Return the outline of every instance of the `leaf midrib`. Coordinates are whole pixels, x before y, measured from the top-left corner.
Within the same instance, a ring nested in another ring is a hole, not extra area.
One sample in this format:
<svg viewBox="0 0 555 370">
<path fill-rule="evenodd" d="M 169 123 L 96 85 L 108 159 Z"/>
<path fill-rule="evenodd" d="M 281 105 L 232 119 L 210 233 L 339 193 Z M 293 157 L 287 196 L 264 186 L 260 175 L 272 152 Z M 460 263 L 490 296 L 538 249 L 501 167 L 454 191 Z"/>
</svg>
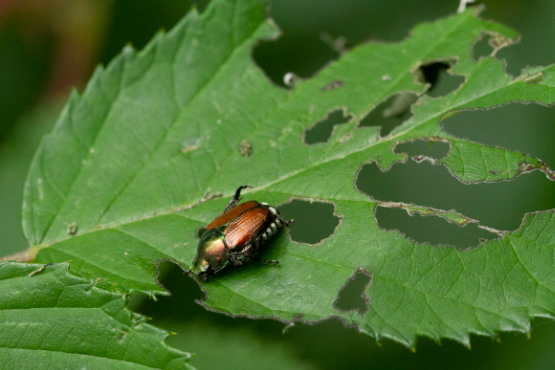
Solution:
<svg viewBox="0 0 555 370">
<path fill-rule="evenodd" d="M 429 121 L 442 116 L 451 111 L 456 109 L 460 104 L 456 106 L 450 105 L 443 110 L 427 118 L 419 124 L 408 127 L 404 130 L 384 137 L 379 137 L 370 145 L 358 150 L 354 150 L 347 155 L 339 153 L 334 156 L 327 157 L 322 161 L 316 162 L 311 166 L 292 171 L 276 179 L 258 187 L 253 188 L 245 193 L 260 191 L 299 174 L 339 159 L 344 159 L 350 156 L 370 149 L 378 145 L 389 142 L 393 142 L 397 139 L 404 136 L 414 129 L 418 128 Z M 98 224 L 96 228 L 82 232 L 78 235 L 82 235 L 97 231 L 114 228 L 121 226 L 126 225 L 160 216 L 177 213 L 193 207 L 203 202 L 202 198 L 197 200 L 153 214 L 151 211 L 143 217 L 132 217 L 132 221 L 114 222 L 104 225 Z M 249 135 L 252 136 L 277 112 L 292 98 L 297 94 L 303 91 L 300 87 L 307 88 L 311 88 L 311 83 L 303 84 L 298 88 L 291 91 L 267 116 Z M 219 66 L 217 71 L 221 71 L 236 52 L 237 54 L 243 45 L 251 40 L 252 35 L 258 31 L 264 22 L 258 25 L 249 36 L 245 38 L 243 42 L 233 49 L 224 62 Z M 194 95 L 187 106 L 190 106 L 192 101 L 200 95 L 215 78 L 218 73 L 214 73 Z M 429 48 L 417 59 L 421 61 L 426 59 L 423 57 L 436 49 L 444 40 L 449 35 L 445 34 L 443 38 L 438 40 L 433 47 Z M 494 90 L 488 91 L 485 94 L 474 97 L 480 98 L 496 92 L 501 89 L 505 88 L 510 85 L 506 85 Z M 143 162 L 141 169 L 145 166 L 159 145 L 165 141 L 162 138 L 158 143 L 148 159 Z M 236 153 L 230 150 L 228 156 L 221 161 L 223 166 Z M 59 239 L 49 244 L 39 244 L 40 247 L 47 247 L 63 240 L 70 239 L 68 238 Z M 386 96 L 392 91 L 396 84 L 391 84 L 389 89 L 385 90 L 382 98 Z M 125 189 L 141 170 L 135 171 L 130 181 L 126 183 Z M 463 19 L 456 27 L 452 29 L 451 33 L 455 32 L 458 28 L 467 19 Z M 177 118 L 166 131 L 166 137 L 177 120 Z M 406 74 L 399 76 L 396 82 L 402 81 Z M 228 198 L 232 193 L 221 195 Z M 208 179 L 206 185 L 208 186 L 212 180 Z M 117 199 L 117 195 L 110 203 L 111 204 Z M 459 89 L 451 94 L 459 93 Z M 59 217 L 59 211 L 54 218 Z M 183 109 L 179 116 L 187 109 Z M 511 84 L 516 82 L 513 78 Z M 210 177 L 214 178 L 216 172 Z M 401 127 L 409 121 L 407 121 L 399 127 Z M 43 239 L 47 232 L 44 232 Z M 289 122 L 289 127 L 293 124 Z"/>
</svg>

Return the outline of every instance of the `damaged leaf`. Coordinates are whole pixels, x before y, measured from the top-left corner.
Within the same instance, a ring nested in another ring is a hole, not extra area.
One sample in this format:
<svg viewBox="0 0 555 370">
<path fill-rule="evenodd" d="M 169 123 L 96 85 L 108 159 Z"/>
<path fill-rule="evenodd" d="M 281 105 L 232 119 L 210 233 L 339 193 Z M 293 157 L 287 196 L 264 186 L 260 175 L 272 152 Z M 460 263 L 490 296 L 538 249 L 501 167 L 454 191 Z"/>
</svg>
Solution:
<svg viewBox="0 0 555 370">
<path fill-rule="evenodd" d="M 155 282 L 155 264 L 168 257 L 187 267 L 196 251 L 195 231 L 213 220 L 221 212 L 239 185 L 251 185 L 244 197 L 278 205 L 297 199 L 332 202 L 341 221 L 334 233 L 317 245 L 295 243 L 283 232 L 263 253 L 263 258 L 281 260 L 278 268 L 249 264 L 217 274 L 202 285 L 207 293 L 205 307 L 233 315 L 272 317 L 285 322 L 314 322 L 335 316 L 377 338 L 388 337 L 412 347 L 418 334 L 435 339 L 450 338 L 468 345 L 470 333 L 492 336 L 501 330 L 529 332 L 531 317 L 555 315 L 555 281 L 553 277 L 553 211 L 528 215 L 519 231 L 499 232 L 502 238 L 463 252 L 447 246 L 418 245 L 396 232 L 379 229 L 374 216 L 377 206 L 398 206 L 410 212 L 433 215 L 461 225 L 475 221 L 453 210 L 437 210 L 424 205 L 386 204 L 366 196 L 354 186 L 362 165 L 374 161 L 384 170 L 408 157 L 393 150 L 397 144 L 417 139 L 449 142 L 450 153 L 439 161 L 464 183 L 509 180 L 535 168 L 553 177 L 552 171 L 538 158 L 453 137 L 442 130 L 441 118 L 461 110 L 499 106 L 510 101 L 554 103 L 555 67 L 533 67 L 516 79 L 504 73 L 503 62 L 490 56 L 473 61 L 470 48 L 483 34 L 494 35 L 507 46 L 518 37 L 515 32 L 501 25 L 480 19 L 474 10 L 416 27 L 409 38 L 396 44 L 365 44 L 348 51 L 309 80 L 298 80 L 290 91 L 273 86 L 251 59 L 252 49 L 260 40 L 278 37 L 279 32 L 274 23 L 266 19 L 264 6 L 259 0 L 214 0 L 202 15 L 192 10 L 171 32 L 158 34 L 142 52 L 128 47 L 104 69 L 99 67 L 82 95 L 72 94 L 53 132 L 42 141 L 28 175 L 23 206 L 23 228 L 41 263 L 72 260 L 72 272 L 88 278 L 102 278 L 122 291 L 164 292 Z M 377 127 L 357 127 L 361 119 L 388 97 L 407 92 L 420 96 L 409 119 L 382 138 Z M 454 61 L 449 73 L 466 78 L 459 88 L 438 99 L 422 96 L 428 86 L 415 82 L 414 71 L 434 61 Z M 363 295 L 369 299 L 367 311 L 338 310 L 334 304 L 341 289 L 360 267 L 373 277 Z M 305 131 L 338 109 L 352 119 L 334 127 L 329 140 L 309 145 L 303 141 Z M 73 222 L 76 226 L 74 234 L 66 231 Z M 207 196 L 220 193 L 223 199 Z"/>
</svg>

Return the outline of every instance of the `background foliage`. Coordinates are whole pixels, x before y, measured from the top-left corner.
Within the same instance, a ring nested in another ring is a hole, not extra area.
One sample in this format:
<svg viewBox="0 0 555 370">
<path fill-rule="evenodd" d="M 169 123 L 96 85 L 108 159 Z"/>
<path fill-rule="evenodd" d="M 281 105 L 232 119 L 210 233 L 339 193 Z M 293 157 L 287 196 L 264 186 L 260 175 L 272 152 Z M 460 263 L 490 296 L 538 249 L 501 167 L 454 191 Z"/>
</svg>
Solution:
<svg viewBox="0 0 555 370">
<path fill-rule="evenodd" d="M 279 336 L 280 328 L 278 323 L 254 323 L 244 320 L 230 320 L 220 317 L 212 318 L 212 315 L 203 311 L 195 311 L 190 305 L 190 292 L 196 289 L 193 285 L 188 285 L 188 293 L 182 292 L 181 297 L 175 297 L 168 301 L 161 300 L 154 308 L 152 302 L 140 309 L 164 320 L 163 324 L 172 330 L 176 320 L 187 322 L 195 321 L 195 326 L 201 328 L 203 324 L 198 323 L 213 320 L 222 320 L 217 326 L 225 334 L 236 336 L 236 330 L 257 341 L 274 341 L 270 346 L 283 348 L 290 353 L 295 352 L 297 356 L 316 364 L 331 366 L 335 361 L 360 361 L 359 364 L 379 364 L 383 357 L 383 364 L 388 364 L 390 368 L 395 365 L 387 361 L 408 359 L 411 365 L 396 363 L 405 368 L 417 365 L 419 361 L 414 361 L 415 358 L 425 360 L 428 353 L 437 364 L 437 356 L 446 355 L 446 361 L 453 362 L 450 366 L 464 366 L 466 359 L 474 361 L 481 352 L 481 348 L 486 354 L 488 345 L 494 348 L 489 350 L 498 351 L 503 362 L 510 363 L 512 367 L 521 364 L 510 356 L 537 362 L 542 361 L 542 356 L 520 357 L 511 348 L 512 344 L 525 350 L 536 343 L 543 330 L 549 335 L 552 323 L 538 326 L 528 343 L 522 336 L 516 337 L 512 342 L 509 336 L 502 338 L 509 343 L 500 347 L 480 337 L 473 342 L 474 351 L 469 352 L 451 343 L 447 342 L 439 352 L 436 345 L 424 340 L 419 345 L 416 355 L 409 354 L 403 349 L 391 343 L 384 343 L 384 349 L 374 350 L 376 346 L 367 339 L 332 322 L 321 324 L 315 327 L 294 327 L 285 337 Z M 272 14 L 285 33 L 285 38 L 275 43 L 263 44 L 255 53 L 258 63 L 269 69 L 269 73 L 277 82 L 284 71 L 292 70 L 303 76 L 309 76 L 317 68 L 326 63 L 327 59 L 337 57 L 336 53 L 319 40 L 322 30 L 333 36 L 345 35 L 349 42 L 356 43 L 369 38 L 389 40 L 393 41 L 405 37 L 407 31 L 412 25 L 450 13 L 456 8 L 456 4 L 445 2 L 444 7 L 422 5 L 417 11 L 407 3 L 404 8 L 394 4 L 394 8 L 389 8 L 385 5 L 365 5 L 370 8 L 357 8 L 360 4 L 353 2 L 344 2 L 340 4 L 336 2 L 320 2 L 316 10 L 293 8 L 286 8 L 287 2 L 274 3 Z M 519 27 L 518 24 L 511 24 L 509 14 L 494 14 L 496 3 L 488 2 L 489 9 L 483 15 L 508 24 L 519 31 L 524 36 L 524 42 L 519 46 L 515 46 L 503 52 L 498 56 L 508 58 L 508 71 L 516 75 L 525 64 L 549 64 L 554 60 L 553 55 L 549 56 L 548 52 L 554 53 L 549 47 L 535 47 L 553 31 L 548 29 L 538 30 L 530 25 L 530 36 L 526 35 L 526 26 Z M 536 122 L 552 124 L 550 109 L 541 107 L 524 107 L 525 113 L 506 112 L 501 114 L 501 122 L 506 121 L 504 115 L 512 119 L 517 118 L 513 123 L 516 128 L 513 135 L 507 130 L 507 140 L 515 140 L 511 148 L 529 152 L 547 160 L 552 157 L 536 154 L 535 150 L 541 151 L 541 142 L 548 143 L 553 141 L 545 136 L 549 130 L 529 126 Z M 504 183 L 499 191 L 507 195 L 499 199 L 509 199 L 513 201 L 504 203 L 507 209 L 500 211 L 496 204 L 496 212 L 502 212 L 507 215 L 507 226 L 499 228 L 514 228 L 514 222 L 519 223 L 525 204 L 529 203 L 530 197 L 534 196 L 539 199 L 535 209 L 551 208 L 552 188 L 546 187 L 544 179 L 540 176 L 522 176 L 524 183 Z M 26 157 L 17 153 L 25 148 L 24 141 L 32 141 L 34 132 L 38 132 L 48 119 L 44 119 L 37 114 L 38 118 L 33 120 L 30 115 L 26 115 L 19 126 L 5 125 L 12 128 L 11 143 L 7 138 L 2 147 L 3 170 L 0 186 L 4 187 L 10 185 L 9 176 L 13 173 L 14 194 L 21 185 L 21 178 L 17 179 L 18 167 L 21 174 L 26 172 L 27 164 L 22 160 Z M 110 35 L 120 35 L 114 30 L 125 25 L 130 28 L 129 19 L 140 19 L 140 17 L 131 17 L 131 6 L 124 2 L 109 3 L 103 11 L 105 15 L 114 16 L 113 29 L 105 32 Z M 546 2 L 535 6 L 527 5 L 524 10 L 517 1 L 512 6 L 516 19 L 535 19 L 534 24 L 548 24 L 549 22 L 540 22 L 541 17 L 549 12 L 541 9 L 549 8 L 550 4 Z M 492 135 L 487 136 L 488 132 L 479 125 L 481 119 L 489 124 L 496 119 L 490 115 L 494 112 L 486 112 L 487 117 L 478 119 L 471 115 L 464 121 L 476 126 L 475 133 L 461 123 L 452 126 L 465 127 L 464 134 L 483 142 L 491 143 Z M 400 213 L 394 214 L 389 218 L 393 228 L 401 228 L 416 222 Z M 430 183 L 438 183 L 440 175 L 431 168 L 430 173 L 407 173 L 403 171 L 399 175 L 406 176 L 409 182 L 417 176 L 432 179 Z M 182 15 L 174 9 L 166 12 L 171 16 L 163 21 L 168 29 Z M 11 227 L 1 231 L 3 239 L 19 229 L 16 222 L 12 221 Z M 96 55 L 108 54 L 105 60 L 111 59 L 109 42 L 103 47 L 104 53 L 97 50 Z M 153 10 L 145 10 L 150 5 L 146 2 L 142 6 L 137 6 L 139 13 L 148 14 Z M 29 89 L 29 95 L 41 90 L 37 87 L 43 82 L 37 80 L 35 86 Z M 522 131 L 529 133 L 532 144 L 525 144 Z M 409 192 L 409 189 L 393 188 L 389 194 Z M 187 286 L 188 281 L 176 274 L 173 279 Z M 303 45 L 296 49 L 292 46 L 300 40 L 306 41 L 310 47 Z M 8 238 L 6 244 L 6 254 L 10 253 L 11 244 L 16 246 L 18 242 L 10 243 Z M 388 351 L 402 351 L 398 355 L 388 358 Z M 390 189 L 391 185 L 384 181 L 381 192 Z M 2 191 L 2 196 L 11 202 L 16 197 L 6 196 L 7 192 Z M 178 8 L 182 7 L 184 13 L 189 6 L 180 3 L 174 6 Z M 179 299 L 189 293 L 189 298 L 182 301 L 183 306 L 179 306 Z M 383 220 L 378 217 L 382 226 L 389 220 L 386 213 Z M 350 348 L 349 360 L 340 355 L 347 353 L 345 348 Z M 356 357 L 352 355 L 352 348 L 361 348 Z M 201 361 L 201 349 L 185 348 L 187 350 L 197 351 Z M 2 217 L 9 217 L 8 208 L 1 207 L 7 211 L 2 213 Z M 150 38 L 153 32 L 146 33 L 143 43 Z M 241 327 L 250 327 L 247 331 L 237 329 L 238 321 Z M 424 237 L 435 232 L 425 231 L 420 233 Z M 454 244 L 459 243 L 463 248 L 465 242 L 448 240 Z M 112 49 L 118 52 L 123 44 L 118 44 Z M 372 14 L 373 23 L 368 21 L 366 14 Z M 505 142 L 491 144 L 511 147 Z M 127 36 L 122 36 L 122 39 L 133 39 L 132 33 Z M 414 203 L 425 203 L 419 199 L 411 198 Z M 141 40 L 136 40 L 134 46 L 141 47 Z M 283 59 L 286 54 L 288 57 L 281 66 L 278 62 Z M 460 354 L 459 360 L 454 360 L 453 353 Z M 504 3 L 503 12 L 512 8 Z M 137 20 L 137 26 L 144 30 L 144 25 Z M 519 62 L 516 58 L 519 54 L 525 59 Z M 32 152 L 36 144 L 27 144 Z M 423 226 L 417 225 L 414 232 L 421 230 Z M 26 249 L 24 244 L 19 238 L 21 249 Z M 425 224 L 425 220 L 414 217 L 417 221 Z M 487 193 L 474 198 L 487 198 Z M 94 64 L 92 56 L 88 61 L 89 65 Z M 412 236 L 410 228 L 403 231 Z M 166 11 L 155 11 L 154 14 L 162 14 Z M 426 9 L 436 13 L 422 13 Z M 117 40 L 119 37 L 109 37 L 106 39 Z M 0 226 L 11 225 L 1 221 Z M 157 312 L 171 310 L 163 315 Z M 542 348 L 542 344 L 535 344 L 538 349 Z M 325 17 L 333 15 L 332 21 Z M 519 115 L 527 119 L 518 120 Z M 313 17 L 313 23 L 306 22 Z M 151 27 L 157 29 L 160 23 Z M 17 214 L 17 207 L 11 214 Z M 451 232 L 444 232 L 446 238 Z M 500 110 L 515 109 L 506 107 Z M 318 330 L 324 332 L 318 336 Z M 269 331 L 261 328 L 270 327 Z M 496 356 L 489 356 L 490 361 Z M 487 216 L 488 209 L 483 210 Z M 14 41 L 13 45 L 21 45 Z M 299 50 L 297 55 L 293 50 Z M 15 52 L 7 55 L 17 55 Z M 378 181 L 380 176 L 374 176 Z M 532 193 L 526 197 L 520 196 Z M 526 202 L 519 203 L 524 198 Z M 377 27 L 382 23 L 383 28 Z M 46 90 L 51 92 L 53 87 Z M 176 310 L 173 315 L 171 309 Z M 395 186 L 402 185 L 396 182 Z M 533 32 L 538 32 L 535 37 Z M 187 316 L 182 314 L 187 311 Z M 344 340 L 345 335 L 349 340 Z M 537 12 L 531 14 L 525 12 Z M 338 27 L 344 24 L 344 28 Z M 548 163 L 553 167 L 554 163 Z M 458 201 L 463 202 L 466 198 Z M 524 131 L 522 126 L 524 120 Z M 230 328 L 227 332 L 226 326 Z M 445 185 L 435 185 L 440 187 Z"/>
</svg>

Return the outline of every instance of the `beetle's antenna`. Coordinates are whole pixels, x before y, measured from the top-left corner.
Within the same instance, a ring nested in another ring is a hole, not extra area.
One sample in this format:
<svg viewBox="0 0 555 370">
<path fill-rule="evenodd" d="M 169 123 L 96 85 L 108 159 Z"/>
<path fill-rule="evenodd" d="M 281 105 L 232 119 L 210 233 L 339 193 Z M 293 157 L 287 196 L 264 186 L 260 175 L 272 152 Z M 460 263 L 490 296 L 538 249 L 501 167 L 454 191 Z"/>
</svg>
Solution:
<svg viewBox="0 0 555 370">
<path fill-rule="evenodd" d="M 242 185 L 237 189 L 235 194 L 233 198 L 233 200 L 239 201 L 243 198 L 240 198 L 240 194 L 242 190 L 243 189 L 248 188 L 252 188 L 251 186 L 247 185 Z"/>
<path fill-rule="evenodd" d="M 235 193 L 235 194 L 230 202 L 227 206 L 224 211 L 224 213 L 233 208 L 244 198 L 240 198 L 241 190 L 247 188 L 251 188 L 251 186 L 247 185 L 241 185 L 243 186 L 239 186 Z"/>
</svg>

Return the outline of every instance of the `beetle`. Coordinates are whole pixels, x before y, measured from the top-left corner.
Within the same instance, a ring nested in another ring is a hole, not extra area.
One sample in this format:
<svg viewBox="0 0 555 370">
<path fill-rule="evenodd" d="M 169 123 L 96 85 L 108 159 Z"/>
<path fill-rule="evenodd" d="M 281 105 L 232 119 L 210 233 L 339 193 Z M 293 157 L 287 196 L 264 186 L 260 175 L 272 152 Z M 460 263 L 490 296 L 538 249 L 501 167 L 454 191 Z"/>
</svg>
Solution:
<svg viewBox="0 0 555 370">
<path fill-rule="evenodd" d="M 275 208 L 267 204 L 256 201 L 248 201 L 239 205 L 241 190 L 251 186 L 243 185 L 236 190 L 235 194 L 221 215 L 199 232 L 200 239 L 197 249 L 197 253 L 191 265 L 190 273 L 206 280 L 209 275 L 217 273 L 230 263 L 235 266 L 247 261 L 257 261 L 277 265 L 279 260 L 266 260 L 256 257 L 260 245 L 268 240 L 277 233 L 278 229 L 291 226 L 295 220 L 285 220 Z"/>
</svg>

